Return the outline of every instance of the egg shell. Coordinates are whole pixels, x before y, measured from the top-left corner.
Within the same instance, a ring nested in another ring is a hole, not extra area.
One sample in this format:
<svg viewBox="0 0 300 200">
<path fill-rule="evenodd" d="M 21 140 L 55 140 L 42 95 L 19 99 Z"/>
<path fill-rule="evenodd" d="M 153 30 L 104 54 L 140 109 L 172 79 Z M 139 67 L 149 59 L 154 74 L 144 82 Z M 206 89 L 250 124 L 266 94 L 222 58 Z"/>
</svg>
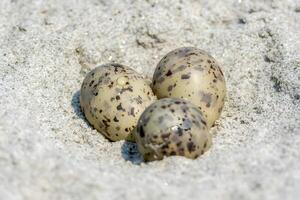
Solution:
<svg viewBox="0 0 300 200">
<path fill-rule="evenodd" d="M 132 133 L 142 112 L 156 99 L 149 85 L 145 80 L 143 76 L 139 74 L 130 68 L 120 64 L 112 63 L 97 67 L 88 73 L 83 81 L 80 93 L 80 102 L 81 108 L 90 124 L 99 131 L 107 138 L 112 141 L 116 141 L 124 139 L 133 140 Z"/>
<path fill-rule="evenodd" d="M 209 134 L 206 119 L 198 108 L 190 102 L 183 99 L 173 98 L 166 98 L 153 102 L 143 113 L 138 122 L 136 136 L 135 136 L 139 151 L 144 157 L 145 161 L 159 160 L 166 156 L 171 156 L 176 155 L 183 156 L 194 159 L 201 155 L 210 148 L 212 141 L 211 134 Z"/>
<path fill-rule="evenodd" d="M 188 100 L 197 105 L 207 118 L 208 125 L 210 128 L 219 117 L 223 108 L 226 94 L 226 87 L 224 75 L 219 65 L 215 59 L 205 51 L 192 47 L 183 47 L 170 52 L 160 60 L 154 72 L 152 88 L 155 94 L 159 99 L 167 97 L 183 98 Z"/>
</svg>

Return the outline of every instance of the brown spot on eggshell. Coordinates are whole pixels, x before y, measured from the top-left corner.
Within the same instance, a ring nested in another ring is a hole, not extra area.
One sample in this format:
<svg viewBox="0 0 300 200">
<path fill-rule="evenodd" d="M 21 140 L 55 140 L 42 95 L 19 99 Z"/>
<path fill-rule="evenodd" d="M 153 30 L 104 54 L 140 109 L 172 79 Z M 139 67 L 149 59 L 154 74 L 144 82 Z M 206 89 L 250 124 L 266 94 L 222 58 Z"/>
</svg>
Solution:
<svg viewBox="0 0 300 200">
<path fill-rule="evenodd" d="M 171 70 L 167 70 L 169 71 L 166 73 L 166 76 L 171 76 L 172 75 L 172 71 Z"/>
<path fill-rule="evenodd" d="M 190 74 L 182 74 L 181 77 L 181 79 L 189 79 L 190 78 Z"/>
</svg>

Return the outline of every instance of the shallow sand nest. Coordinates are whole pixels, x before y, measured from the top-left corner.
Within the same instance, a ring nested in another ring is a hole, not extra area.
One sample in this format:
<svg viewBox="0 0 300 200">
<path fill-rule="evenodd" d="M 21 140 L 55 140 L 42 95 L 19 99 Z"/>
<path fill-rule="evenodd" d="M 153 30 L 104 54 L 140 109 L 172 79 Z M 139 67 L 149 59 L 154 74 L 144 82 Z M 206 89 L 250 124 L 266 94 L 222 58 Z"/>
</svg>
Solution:
<svg viewBox="0 0 300 200">
<path fill-rule="evenodd" d="M 150 1 L 54 0 L 45 1 L 35 0 L 26 0 L 22 1 L 2 0 L 0 4 L 0 179 L 0 199 L 162 199 L 256 199 L 297 199 L 300 194 L 300 113 L 300 2 L 296 0 L 282 1 L 278 0 L 262 1 L 205 0 L 201 1 Z M 195 46 L 209 52 L 222 64 L 227 83 L 228 97 L 221 118 L 212 130 L 214 146 L 205 155 L 195 160 L 189 160 L 182 157 L 171 157 L 160 161 L 138 165 L 140 158 L 135 145 L 122 142 L 110 143 L 86 122 L 79 108 L 79 89 L 85 74 L 96 65 L 111 62 L 123 63 L 150 77 L 161 57 L 171 50 L 182 46 Z"/>
</svg>

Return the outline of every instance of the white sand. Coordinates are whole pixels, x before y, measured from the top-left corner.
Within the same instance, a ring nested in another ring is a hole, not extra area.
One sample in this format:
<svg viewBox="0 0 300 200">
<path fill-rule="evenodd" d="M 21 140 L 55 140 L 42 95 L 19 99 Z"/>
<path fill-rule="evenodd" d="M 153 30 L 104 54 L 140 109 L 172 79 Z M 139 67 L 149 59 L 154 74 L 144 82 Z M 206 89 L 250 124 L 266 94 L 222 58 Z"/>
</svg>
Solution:
<svg viewBox="0 0 300 200">
<path fill-rule="evenodd" d="M 133 200 L 154 199 L 279 199 L 299 199 L 300 195 L 300 17 L 300 0 L 277 0 L 261 1 L 235 0 L 169 1 L 139 0 L 135 1 L 73 0 L 0 0 L 0 200 L 21 199 L 39 200 L 50 199 L 129 199 Z M 228 85 L 228 97 L 223 114 L 216 127 L 212 129 L 214 146 L 208 153 L 196 160 L 190 160 L 180 157 L 173 157 L 147 164 L 135 165 L 138 160 L 134 146 L 120 142 L 110 143 L 88 125 L 79 109 L 78 92 L 85 73 L 96 65 L 114 61 L 129 65 L 145 75 L 151 76 L 157 62 L 167 52 L 181 46 L 196 46 L 210 52 L 223 66 Z"/>
</svg>

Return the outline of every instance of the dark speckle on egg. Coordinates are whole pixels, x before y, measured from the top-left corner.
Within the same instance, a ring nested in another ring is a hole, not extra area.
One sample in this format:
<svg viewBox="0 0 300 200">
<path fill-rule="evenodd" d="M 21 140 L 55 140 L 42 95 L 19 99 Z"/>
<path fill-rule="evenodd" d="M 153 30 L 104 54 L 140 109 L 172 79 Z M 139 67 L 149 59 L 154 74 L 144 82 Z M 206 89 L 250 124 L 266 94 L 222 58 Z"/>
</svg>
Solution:
<svg viewBox="0 0 300 200">
<path fill-rule="evenodd" d="M 116 116 L 115 116 L 113 120 L 115 121 L 113 122 L 119 122 L 119 121 Z"/>
<path fill-rule="evenodd" d="M 119 110 L 125 111 L 126 110 L 122 107 L 122 103 L 121 103 L 116 107 L 118 111 Z"/>
<path fill-rule="evenodd" d="M 181 77 L 181 79 L 189 79 L 190 78 L 190 74 L 182 74 Z"/>
<path fill-rule="evenodd" d="M 166 73 L 166 76 L 171 76 L 172 75 L 172 71 L 171 70 L 167 70 L 169 71 Z"/>
</svg>

